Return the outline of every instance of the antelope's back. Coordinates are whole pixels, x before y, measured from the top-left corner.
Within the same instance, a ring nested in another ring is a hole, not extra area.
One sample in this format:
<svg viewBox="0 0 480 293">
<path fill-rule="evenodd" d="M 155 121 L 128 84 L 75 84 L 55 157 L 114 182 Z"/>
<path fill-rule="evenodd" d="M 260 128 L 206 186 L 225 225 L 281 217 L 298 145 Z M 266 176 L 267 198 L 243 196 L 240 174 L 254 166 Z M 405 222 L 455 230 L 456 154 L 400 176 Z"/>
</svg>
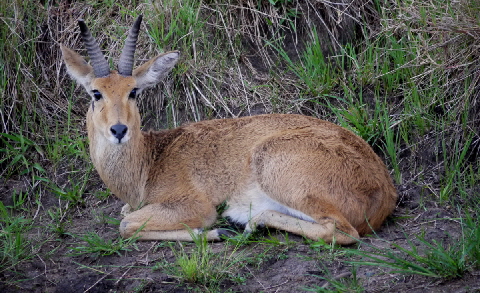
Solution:
<svg viewBox="0 0 480 293">
<path fill-rule="evenodd" d="M 383 163 L 366 142 L 351 132 L 335 124 L 308 116 L 287 114 L 269 114 L 231 119 L 210 120 L 184 125 L 175 130 L 175 137 L 169 139 L 170 143 L 168 147 L 161 146 L 163 152 L 157 156 L 162 158 L 157 168 L 153 167 L 151 176 L 155 182 L 161 182 L 162 189 L 166 191 L 188 182 L 193 184 L 192 188 L 202 191 L 209 196 L 214 204 L 220 204 L 227 197 L 240 195 L 257 179 L 256 168 L 260 168 L 258 156 L 265 157 L 265 153 L 270 156 L 269 168 L 281 168 L 272 152 L 281 153 L 282 157 L 289 156 L 303 159 L 302 154 L 308 152 L 308 157 L 314 155 L 317 161 L 324 160 L 326 165 L 311 167 L 311 162 L 299 163 L 292 167 L 282 166 L 285 171 L 285 180 L 293 180 L 298 177 L 315 178 L 313 184 L 323 184 L 322 178 L 347 175 L 335 165 L 343 162 L 329 156 L 348 156 L 343 163 L 353 163 L 361 168 L 358 173 L 341 180 L 351 186 L 358 185 L 363 177 L 373 172 L 379 173 L 377 177 L 389 201 L 395 202 L 396 194 L 390 177 Z M 162 135 L 156 144 L 165 144 L 164 135 Z M 176 174 L 164 179 L 164 174 Z"/>
</svg>

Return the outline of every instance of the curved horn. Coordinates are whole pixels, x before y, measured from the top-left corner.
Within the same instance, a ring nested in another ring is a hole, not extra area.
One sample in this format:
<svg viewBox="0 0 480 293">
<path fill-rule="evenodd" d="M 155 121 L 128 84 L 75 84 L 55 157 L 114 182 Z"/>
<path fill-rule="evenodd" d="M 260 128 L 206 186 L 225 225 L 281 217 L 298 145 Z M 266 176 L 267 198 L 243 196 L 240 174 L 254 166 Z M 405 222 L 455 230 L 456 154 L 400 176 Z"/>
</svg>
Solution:
<svg viewBox="0 0 480 293">
<path fill-rule="evenodd" d="M 131 76 L 132 74 L 134 59 L 134 55 L 139 32 L 142 19 L 142 15 L 139 15 L 135 22 L 130 30 L 123 49 L 119 59 L 118 67 L 118 71 L 120 75 L 127 76 Z"/>
<path fill-rule="evenodd" d="M 90 57 L 95 76 L 98 77 L 104 77 L 110 75 L 110 69 L 108 63 L 100 49 L 95 39 L 91 34 L 86 25 L 83 19 L 79 19 L 78 23 L 85 46 Z"/>
</svg>

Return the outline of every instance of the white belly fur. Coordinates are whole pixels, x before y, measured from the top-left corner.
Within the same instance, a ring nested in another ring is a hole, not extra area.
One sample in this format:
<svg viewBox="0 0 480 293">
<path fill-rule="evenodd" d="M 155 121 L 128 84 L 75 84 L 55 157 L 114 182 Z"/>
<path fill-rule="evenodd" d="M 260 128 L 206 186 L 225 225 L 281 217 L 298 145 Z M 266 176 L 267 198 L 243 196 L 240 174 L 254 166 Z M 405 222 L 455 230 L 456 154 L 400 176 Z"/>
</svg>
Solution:
<svg viewBox="0 0 480 293">
<path fill-rule="evenodd" d="M 287 215 L 310 222 L 316 222 L 313 218 L 297 210 L 288 207 L 270 198 L 257 184 L 253 184 L 246 192 L 235 197 L 227 201 L 228 209 L 221 215 L 224 217 L 229 217 L 234 222 L 241 224 L 247 224 L 249 220 L 264 211 L 269 210 L 274 210 Z"/>
</svg>

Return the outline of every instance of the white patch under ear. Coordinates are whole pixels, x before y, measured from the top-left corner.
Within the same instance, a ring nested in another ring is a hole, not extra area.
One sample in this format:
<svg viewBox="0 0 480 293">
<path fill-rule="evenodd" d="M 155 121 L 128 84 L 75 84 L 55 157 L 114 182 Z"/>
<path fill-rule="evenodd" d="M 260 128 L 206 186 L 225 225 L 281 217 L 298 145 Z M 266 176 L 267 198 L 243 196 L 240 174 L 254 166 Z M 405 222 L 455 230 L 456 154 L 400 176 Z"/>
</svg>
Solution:
<svg viewBox="0 0 480 293">
<path fill-rule="evenodd" d="M 93 73 L 86 75 L 82 75 L 70 69 L 68 65 L 67 66 L 67 71 L 68 73 L 71 77 L 73 79 L 78 83 L 82 85 L 89 94 L 91 96 L 92 96 L 91 91 L 91 82 L 95 77 Z"/>
<path fill-rule="evenodd" d="M 141 90 L 146 88 L 151 87 L 159 83 L 171 70 L 175 65 L 179 58 L 179 52 L 175 51 L 176 52 L 170 52 L 157 56 L 135 70 L 133 74 L 137 81 L 137 87 Z"/>
</svg>

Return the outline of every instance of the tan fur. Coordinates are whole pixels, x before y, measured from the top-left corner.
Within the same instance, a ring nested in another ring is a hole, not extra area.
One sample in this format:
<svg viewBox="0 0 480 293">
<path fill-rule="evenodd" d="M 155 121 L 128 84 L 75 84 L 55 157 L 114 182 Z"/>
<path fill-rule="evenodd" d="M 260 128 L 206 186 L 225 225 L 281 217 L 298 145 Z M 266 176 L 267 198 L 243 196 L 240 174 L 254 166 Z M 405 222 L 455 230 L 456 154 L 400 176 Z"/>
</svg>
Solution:
<svg viewBox="0 0 480 293">
<path fill-rule="evenodd" d="M 365 141 L 347 130 L 331 123 L 307 116 L 274 114 L 231 119 L 212 120 L 189 124 L 175 129 L 156 132 L 141 132 L 140 117 L 136 102 L 127 97 L 132 89 L 148 87 L 159 68 L 163 70 L 156 78 L 156 82 L 168 72 L 178 59 L 178 52 L 171 52 L 156 57 L 135 71 L 132 78 L 121 76 L 114 71 L 106 78 L 94 78 L 90 67 L 76 52 L 61 46 L 68 72 L 90 92 L 96 90 L 102 93 L 103 99 L 92 102 L 87 114 L 88 132 L 91 158 L 102 179 L 113 193 L 129 205 L 134 211 L 125 216 L 119 228 L 123 236 L 129 237 L 145 224 L 140 234 L 142 240 L 191 240 L 191 236 L 186 228 L 201 229 L 211 225 L 217 220 L 216 206 L 227 200 L 228 208 L 223 215 L 246 225 L 247 232 L 263 225 L 296 233 L 315 240 L 319 238 L 344 244 L 354 243 L 358 237 L 378 228 L 395 207 L 397 194 L 384 164 Z M 119 123 L 129 127 L 124 141 L 115 143 L 109 128 Z M 219 240 L 219 234 L 216 229 L 207 233 L 209 240 Z"/>
</svg>

